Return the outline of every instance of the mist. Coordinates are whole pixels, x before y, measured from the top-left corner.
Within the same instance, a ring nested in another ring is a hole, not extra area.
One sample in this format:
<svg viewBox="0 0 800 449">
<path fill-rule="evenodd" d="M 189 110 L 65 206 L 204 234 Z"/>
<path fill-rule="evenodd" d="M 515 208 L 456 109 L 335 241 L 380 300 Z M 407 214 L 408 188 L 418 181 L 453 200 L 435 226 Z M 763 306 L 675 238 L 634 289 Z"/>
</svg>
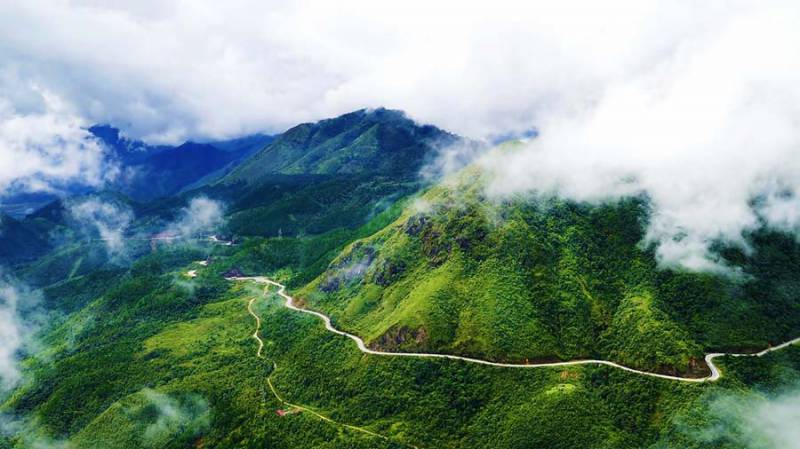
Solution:
<svg viewBox="0 0 800 449">
<path fill-rule="evenodd" d="M 17 385 L 22 379 L 19 363 L 22 353 L 32 347 L 33 335 L 41 326 L 44 318 L 39 306 L 41 299 L 41 294 L 37 291 L 29 289 L 23 284 L 0 271 L 0 393 L 4 393 Z"/>
<path fill-rule="evenodd" d="M 203 233 L 212 233 L 223 224 L 225 207 L 222 202 L 203 196 L 198 196 L 190 200 L 187 206 L 181 209 L 176 220 L 168 224 L 165 228 L 165 233 L 182 237 L 187 238 L 195 237 Z"/>
<path fill-rule="evenodd" d="M 750 251 L 744 234 L 764 226 L 796 233 L 800 221 L 800 87 L 795 74 L 800 73 L 800 59 L 789 56 L 800 52 L 800 30 L 796 26 L 800 13 L 784 8 L 767 8 L 711 19 L 651 64 L 620 73 L 605 84 L 592 101 L 555 106 L 538 121 L 539 136 L 516 149 L 488 154 L 480 162 L 495 175 L 488 188 L 490 195 L 501 198 L 522 193 L 559 196 L 598 204 L 625 196 L 643 195 L 650 199 L 652 214 L 643 243 L 657 245 L 657 256 L 662 266 L 677 266 L 694 270 L 726 271 L 725 265 L 708 250 L 710 245 L 718 240 Z"/>
<path fill-rule="evenodd" d="M 706 445 L 732 443 L 750 449 L 800 449 L 800 429 L 797 425 L 800 420 L 800 390 L 794 388 L 774 396 L 765 396 L 755 393 L 728 394 L 720 396 L 710 402 L 708 406 L 709 416 L 708 425 L 702 429 L 687 430 L 695 440 Z"/>
<path fill-rule="evenodd" d="M 70 183 L 98 186 L 118 175 L 117 168 L 107 160 L 104 147 L 83 128 L 87 122 L 77 114 L 55 94 L 32 84 L 21 90 L 15 90 L 13 97 L 2 88 L 8 81 L 8 74 L 0 71 L 0 196 L 12 191 L 40 191 L 53 192 Z M 25 95 L 26 90 L 37 106 L 29 105 L 18 97 Z"/>
<path fill-rule="evenodd" d="M 97 197 L 90 197 L 81 199 L 69 201 L 65 204 L 72 219 L 77 222 L 80 228 L 89 238 L 100 239 L 104 244 L 107 254 L 113 258 L 119 258 L 127 255 L 127 249 L 125 235 L 134 218 L 133 210 L 126 205 L 103 200 Z"/>
<path fill-rule="evenodd" d="M 309 0 L 280 5 L 238 0 L 224 3 L 170 1 L 138 4 L 32 0 L 1 5 L 0 57 L 0 157 L 27 162 L 22 168 L 0 173 L 0 186 L 20 183 L 44 190 L 66 179 L 89 183 L 103 182 L 100 148 L 85 135 L 87 123 L 119 124 L 125 135 L 155 143 L 230 137 L 253 132 L 280 132 L 300 122 L 317 120 L 365 107 L 386 107 L 405 110 L 410 117 L 475 139 L 494 142 L 503 136 L 536 135 L 523 149 L 485 157 L 484 164 L 497 174 L 488 192 L 495 197 L 522 194 L 557 195 L 578 201 L 601 202 L 632 194 L 648 196 L 653 212 L 643 244 L 655 244 L 661 266 L 724 272 L 730 269 L 709 251 L 710 242 L 721 241 L 750 250 L 742 234 L 764 225 L 795 233 L 800 220 L 798 197 L 800 125 L 800 59 L 800 5 L 786 0 L 707 2 L 650 0 L 531 2 L 407 2 L 396 4 L 358 0 L 337 3 Z M 476 157 L 474 148 L 450 148 L 430 167 L 434 174 L 456 170 Z M 124 64 L 109 61 L 108 54 L 124 55 Z"/>
<path fill-rule="evenodd" d="M 143 442 L 149 447 L 161 447 L 165 442 L 170 441 L 179 436 L 196 434 L 206 429 L 210 424 L 210 409 L 207 401 L 198 395 L 189 395 L 181 401 L 172 396 L 149 389 L 144 389 L 142 393 L 149 404 L 156 409 L 157 415 L 156 419 L 146 427 L 142 436 Z"/>
</svg>

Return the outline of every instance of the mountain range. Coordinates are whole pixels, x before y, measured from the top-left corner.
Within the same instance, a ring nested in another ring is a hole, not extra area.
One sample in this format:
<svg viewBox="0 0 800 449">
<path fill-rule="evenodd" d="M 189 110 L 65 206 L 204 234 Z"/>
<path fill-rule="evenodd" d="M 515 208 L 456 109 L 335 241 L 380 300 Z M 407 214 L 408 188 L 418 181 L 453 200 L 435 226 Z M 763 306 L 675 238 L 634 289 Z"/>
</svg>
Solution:
<svg viewBox="0 0 800 449">
<path fill-rule="evenodd" d="M 760 357 L 719 356 L 722 378 L 709 382 L 708 353 L 753 353 L 800 336 L 800 245 L 791 234 L 763 227 L 746 235 L 751 252 L 718 241 L 713 250 L 737 275 L 661 266 L 652 245 L 642 244 L 651 210 L 644 195 L 598 205 L 536 195 L 497 200 L 485 195 L 493 173 L 475 162 L 443 174 L 434 169 L 449 147 L 469 148 L 469 154 L 516 151 L 514 141 L 491 147 L 412 120 L 399 110 L 365 109 L 315 123 L 302 123 L 276 136 L 256 135 L 225 141 L 159 147 L 128 139 L 107 124 L 90 128 L 122 168 L 123 176 L 100 190 L 75 190 L 25 214 L 0 215 L 0 259 L 15 279 L 40 293 L 39 308 L 21 313 L 22 321 L 37 329 L 30 347 L 19 347 L 21 380 L 0 397 L 0 413 L 12 421 L 0 438 L 0 447 L 134 448 L 241 447 L 300 448 L 748 448 L 720 430 L 740 424 L 720 410 L 728 404 L 757 403 L 800 380 L 800 348 L 791 345 Z M 278 294 L 277 284 L 255 283 L 248 275 L 286 284 L 291 301 Z M 599 360 L 615 363 L 566 363 Z M 347 333 L 364 341 L 362 348 Z"/>
</svg>

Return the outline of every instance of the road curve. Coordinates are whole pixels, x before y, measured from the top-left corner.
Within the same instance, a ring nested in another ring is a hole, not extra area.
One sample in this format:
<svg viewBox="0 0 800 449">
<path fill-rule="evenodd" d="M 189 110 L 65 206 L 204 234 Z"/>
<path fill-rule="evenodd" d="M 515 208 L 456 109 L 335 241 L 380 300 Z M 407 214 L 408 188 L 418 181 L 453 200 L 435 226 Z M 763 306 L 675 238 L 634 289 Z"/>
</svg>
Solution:
<svg viewBox="0 0 800 449">
<path fill-rule="evenodd" d="M 250 315 L 253 316 L 256 322 L 256 327 L 252 337 L 258 341 L 257 355 L 258 358 L 263 358 L 262 351 L 263 351 L 264 343 L 262 339 L 260 338 L 259 333 L 261 326 L 261 320 L 259 316 L 254 312 L 252 307 L 257 297 L 255 296 L 247 303 L 247 310 Z"/>
<path fill-rule="evenodd" d="M 262 284 L 278 287 L 278 295 L 285 299 L 285 307 L 296 311 L 313 315 L 321 319 L 324 323 L 326 329 L 335 334 L 349 338 L 354 341 L 361 352 L 371 355 L 397 357 L 433 358 L 459 360 L 465 362 L 498 367 L 513 368 L 527 368 L 556 367 L 593 364 L 609 366 L 636 374 L 668 380 L 697 383 L 718 381 L 722 375 L 718 366 L 714 364 L 714 359 L 722 356 L 743 357 L 761 357 L 771 352 L 779 350 L 800 342 L 800 337 L 766 349 L 756 353 L 708 353 L 704 359 L 711 371 L 711 375 L 701 378 L 690 378 L 643 371 L 628 367 L 611 361 L 594 359 L 586 359 L 558 362 L 532 363 L 505 363 L 447 354 L 392 352 L 378 351 L 368 348 L 360 337 L 337 329 L 333 326 L 329 317 L 319 312 L 299 307 L 294 304 L 294 299 L 285 292 L 285 286 L 264 276 L 253 276 L 251 277 L 230 277 L 225 279 L 232 281 L 251 281 Z"/>
</svg>

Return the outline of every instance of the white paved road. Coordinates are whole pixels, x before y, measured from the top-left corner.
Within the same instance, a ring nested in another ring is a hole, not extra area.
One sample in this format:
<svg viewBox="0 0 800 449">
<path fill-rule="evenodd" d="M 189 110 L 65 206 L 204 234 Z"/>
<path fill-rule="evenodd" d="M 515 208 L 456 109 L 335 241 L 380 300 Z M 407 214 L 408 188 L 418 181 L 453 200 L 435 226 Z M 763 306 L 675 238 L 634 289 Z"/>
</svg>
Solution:
<svg viewBox="0 0 800 449">
<path fill-rule="evenodd" d="M 782 349 L 799 342 L 800 337 L 756 353 L 710 353 L 705 356 L 705 360 L 711 371 L 711 375 L 701 378 L 692 378 L 668 375 L 639 370 L 606 360 L 592 359 L 586 359 L 558 362 L 532 363 L 505 363 L 447 354 L 392 352 L 378 351 L 368 348 L 360 337 L 337 329 L 333 326 L 329 317 L 321 313 L 296 306 L 292 297 L 286 294 L 284 285 L 262 276 L 254 276 L 252 277 L 232 277 L 227 279 L 231 281 L 251 281 L 269 286 L 279 287 L 278 294 L 285 299 L 285 307 L 296 311 L 313 315 L 321 319 L 324 323 L 326 329 L 335 334 L 349 338 L 355 342 L 359 350 L 364 353 L 378 356 L 399 357 L 434 358 L 458 360 L 471 363 L 508 368 L 529 368 L 552 367 L 592 364 L 609 366 L 640 375 L 682 382 L 712 382 L 718 380 L 722 374 L 713 359 L 724 356 L 745 357 L 761 357 L 770 352 Z"/>
</svg>

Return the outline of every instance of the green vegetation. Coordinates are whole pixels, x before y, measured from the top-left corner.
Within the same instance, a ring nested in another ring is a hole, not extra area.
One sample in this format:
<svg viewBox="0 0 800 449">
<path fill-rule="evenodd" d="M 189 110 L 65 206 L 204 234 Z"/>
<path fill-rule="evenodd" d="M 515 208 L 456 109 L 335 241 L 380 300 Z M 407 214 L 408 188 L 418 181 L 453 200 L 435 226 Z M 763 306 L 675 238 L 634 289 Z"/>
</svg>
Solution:
<svg viewBox="0 0 800 449">
<path fill-rule="evenodd" d="M 793 338 L 800 327 L 800 303 L 796 295 L 800 274 L 780 268 L 800 261 L 800 244 L 776 235 L 753 235 L 754 254 L 746 256 L 719 249 L 743 275 L 733 277 L 658 268 L 653 250 L 640 244 L 647 211 L 645 199 L 630 199 L 594 207 L 548 198 L 522 198 L 497 204 L 483 198 L 482 175 L 471 169 L 449 183 L 434 187 L 407 208 L 395 222 L 371 236 L 352 243 L 319 277 L 298 292 L 301 299 L 331 315 L 338 325 L 364 337 L 370 345 L 390 350 L 444 352 L 507 361 L 594 358 L 610 359 L 636 368 L 675 374 L 702 375 L 706 369 L 701 355 L 712 350 L 761 348 Z"/>
<path fill-rule="evenodd" d="M 38 349 L 22 362 L 23 382 L 0 398 L 0 449 L 37 447 L 96 448 L 457 448 L 597 448 L 610 449 L 747 448 L 748 403 L 769 406 L 800 380 L 800 349 L 792 348 L 760 358 L 721 358 L 725 376 L 717 383 L 684 383 L 648 377 L 605 366 L 585 365 L 556 368 L 506 369 L 451 360 L 382 357 L 362 354 L 351 340 L 326 331 L 318 318 L 286 309 L 280 298 L 256 284 L 227 282 L 222 276 L 232 271 L 270 276 L 286 284 L 305 305 L 331 315 L 336 326 L 362 336 L 368 344 L 388 350 L 452 353 L 503 361 L 603 358 L 645 370 L 691 376 L 704 374 L 703 353 L 718 350 L 751 350 L 796 337 L 800 329 L 800 245 L 789 235 L 762 230 L 747 236 L 754 250 L 746 255 L 721 243 L 716 250 L 736 277 L 658 268 L 653 249 L 641 245 L 648 210 L 646 197 L 593 206 L 544 197 L 491 201 L 484 196 L 483 175 L 474 168 L 426 189 L 416 175 L 439 141 L 456 138 L 434 128 L 415 125 L 398 113 L 378 109 L 293 128 L 214 185 L 144 204 L 107 194 L 135 211 L 134 231 L 147 236 L 174 218 L 189 197 L 202 194 L 228 201 L 226 233 L 238 241 L 232 246 L 184 242 L 152 249 L 147 241 L 131 241 L 124 261 L 111 261 L 101 242 L 91 241 L 70 220 L 58 201 L 21 221 L 3 221 L 5 232 L 48 244 L 27 254 L 9 246 L 16 277 L 41 289 L 47 324 L 37 338 Z M 256 357 L 255 322 L 246 307 L 250 300 L 262 322 L 263 358 Z M 291 409 L 270 390 L 268 378 L 282 399 L 320 414 Z M 389 441 L 342 426 L 355 425 L 388 437 Z M 15 243 L 0 237 L 0 249 Z"/>
<path fill-rule="evenodd" d="M 419 126 L 399 111 L 378 109 L 370 111 L 361 110 L 323 121 L 299 125 L 285 132 L 269 145 L 218 182 L 223 185 L 241 182 L 253 185 L 267 182 L 275 174 L 293 175 L 310 174 L 324 175 L 343 174 L 362 176 L 369 173 L 396 178 L 416 178 L 423 163 L 429 158 L 435 145 L 452 143 L 459 138 L 432 126 Z"/>
<path fill-rule="evenodd" d="M 362 355 L 350 340 L 329 334 L 316 318 L 288 310 L 276 295 L 262 296 L 261 287 L 245 283 L 231 284 L 217 275 L 227 259 L 221 254 L 211 266 L 161 264 L 161 259 L 179 260 L 180 254 L 157 253 L 136 264 L 117 285 L 83 309 L 92 315 L 92 324 L 79 332 L 48 360 L 31 367 L 37 382 L 23 386 L 3 406 L 4 411 L 36 417 L 38 433 L 56 441 L 68 441 L 75 447 L 131 448 L 136 447 L 255 447 L 396 448 L 412 445 L 423 448 L 542 447 L 640 448 L 679 442 L 704 447 L 683 431 L 686 421 L 702 427 L 704 421 L 693 421 L 711 396 L 725 395 L 754 385 L 798 375 L 800 351 L 794 350 L 761 359 L 725 359 L 727 377 L 717 385 L 687 384 L 649 378 L 602 366 L 512 370 L 444 360 L 396 359 Z M 283 406 L 271 393 L 265 381 L 269 375 L 285 400 L 311 408 L 341 423 L 357 425 L 390 437 L 390 442 L 346 429 L 303 412 L 278 416 Z M 263 319 L 264 360 L 256 357 L 257 342 L 251 337 L 255 324 L 245 305 L 254 296 L 261 298 L 255 302 L 255 312 Z M 180 275 L 189 267 L 199 270 L 199 276 L 191 281 Z M 23 436 L 8 441 L 14 447 L 26 447 Z M 780 378 L 768 373 L 780 367 Z M 279 368 L 272 374 L 272 362 Z"/>
<path fill-rule="evenodd" d="M 270 181 L 258 187 L 224 193 L 223 196 L 234 196 L 231 213 L 226 227 L 228 234 L 250 236 L 299 236 L 316 235 L 335 230 L 351 230 L 360 226 L 401 198 L 415 192 L 421 185 L 416 181 L 397 181 L 387 178 L 339 176 L 290 176 L 276 175 Z"/>
</svg>

